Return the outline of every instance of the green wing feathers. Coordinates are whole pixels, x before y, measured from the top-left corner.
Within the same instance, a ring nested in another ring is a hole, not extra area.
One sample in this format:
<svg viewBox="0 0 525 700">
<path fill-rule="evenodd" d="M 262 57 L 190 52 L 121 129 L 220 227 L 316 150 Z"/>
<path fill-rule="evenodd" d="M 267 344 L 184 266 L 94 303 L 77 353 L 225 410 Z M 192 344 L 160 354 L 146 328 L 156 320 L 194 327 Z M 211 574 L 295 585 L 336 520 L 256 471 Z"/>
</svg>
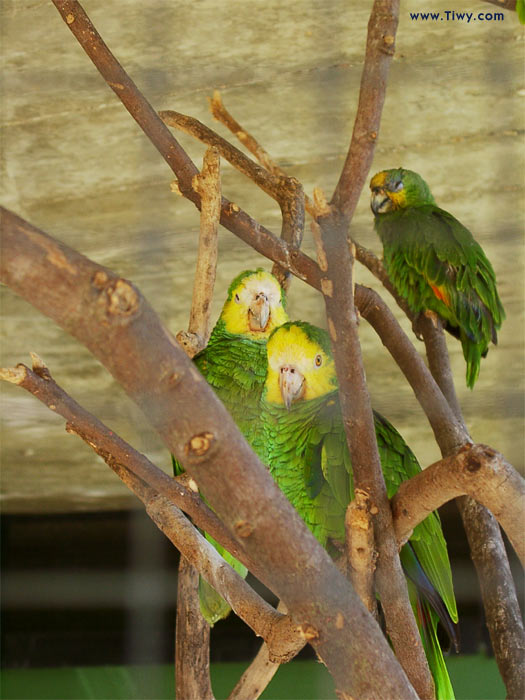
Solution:
<svg viewBox="0 0 525 700">
<path fill-rule="evenodd" d="M 489 343 L 497 343 L 497 333 L 505 316 L 497 291 L 495 274 L 491 264 L 469 230 L 447 212 L 433 204 L 399 210 L 376 218 L 376 229 L 383 243 L 385 266 L 390 277 L 399 294 L 405 298 L 414 312 L 418 313 L 428 309 L 436 312 L 442 319 L 447 330 L 460 339 L 467 366 L 467 384 L 472 388 L 478 375 L 481 358 L 487 354 Z"/>
<path fill-rule="evenodd" d="M 217 622 L 227 616 L 231 610 L 230 606 L 204 578 L 200 577 L 199 582 L 199 598 L 201 613 L 208 623 L 212 626 Z M 244 579 L 248 572 L 247 568 L 237 560 L 223 547 L 209 535 L 205 532 L 205 537 L 232 568 Z"/>
<path fill-rule="evenodd" d="M 256 443 L 256 450 L 268 466 L 277 483 L 322 545 L 335 555 L 339 554 L 345 538 L 345 515 L 347 506 L 354 494 L 352 471 L 337 391 L 319 398 L 295 403 L 288 412 L 284 407 L 268 404 L 263 396 L 261 418 L 263 428 Z M 409 544 L 402 549 L 407 553 L 401 558 L 410 570 L 406 572 L 425 594 L 426 599 L 412 582 L 420 608 L 418 623 L 441 700 L 454 698 L 437 635 L 437 617 L 430 607 L 435 606 L 449 635 L 455 640 L 455 627 L 458 617 L 447 550 L 438 515 L 433 513 L 415 528 Z M 383 472 L 389 497 L 393 496 L 402 482 L 420 472 L 420 467 L 415 456 L 397 430 L 378 413 L 374 413 L 376 435 Z"/>
<path fill-rule="evenodd" d="M 195 364 L 227 408 L 246 438 L 250 441 L 252 432 L 256 429 L 259 410 L 259 402 L 265 375 L 266 359 L 265 343 L 245 340 L 227 333 L 224 329 L 224 325 L 220 320 L 215 327 L 207 347 L 193 359 Z M 231 609 L 227 602 L 201 577 L 199 581 L 199 595 L 201 612 L 211 626 L 228 615 Z M 208 534 L 204 533 L 206 537 L 226 561 L 245 579 L 248 570 Z M 182 465 L 172 456 L 174 474 L 178 475 L 184 472 Z"/>
</svg>

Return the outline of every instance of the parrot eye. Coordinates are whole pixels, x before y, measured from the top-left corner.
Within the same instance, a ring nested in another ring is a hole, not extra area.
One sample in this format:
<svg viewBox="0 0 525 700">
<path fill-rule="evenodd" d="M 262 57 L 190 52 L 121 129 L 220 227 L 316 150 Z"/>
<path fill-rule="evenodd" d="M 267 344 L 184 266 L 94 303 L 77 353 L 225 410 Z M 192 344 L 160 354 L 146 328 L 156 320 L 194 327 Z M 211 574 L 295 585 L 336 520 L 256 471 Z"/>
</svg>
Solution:
<svg viewBox="0 0 525 700">
<path fill-rule="evenodd" d="M 240 298 L 238 294 L 237 295 L 236 293 L 234 298 L 236 303 L 240 303 Z"/>
<path fill-rule="evenodd" d="M 322 364 L 322 358 L 321 354 L 318 354 L 315 356 L 314 363 L 316 367 L 320 367 Z"/>
<path fill-rule="evenodd" d="M 395 182 L 394 182 L 391 187 L 391 191 L 396 192 L 397 192 L 401 191 L 404 187 L 404 185 L 402 181 L 400 180 Z"/>
</svg>

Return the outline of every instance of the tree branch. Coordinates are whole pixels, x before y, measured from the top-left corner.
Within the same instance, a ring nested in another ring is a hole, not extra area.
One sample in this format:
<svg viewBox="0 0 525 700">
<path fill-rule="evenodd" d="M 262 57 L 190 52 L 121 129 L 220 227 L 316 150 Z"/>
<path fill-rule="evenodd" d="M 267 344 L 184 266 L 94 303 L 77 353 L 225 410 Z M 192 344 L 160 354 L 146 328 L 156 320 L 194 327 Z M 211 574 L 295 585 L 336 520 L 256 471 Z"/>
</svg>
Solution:
<svg viewBox="0 0 525 700">
<path fill-rule="evenodd" d="M 469 542 L 472 559 L 478 575 L 488 628 L 496 661 L 506 688 L 508 700 L 520 700 L 525 697 L 525 635 L 522 618 L 510 567 L 498 524 L 487 510 L 469 497 L 461 497 L 457 501 Z"/>
<path fill-rule="evenodd" d="M 489 508 L 505 530 L 517 554 L 525 567 L 525 532 L 523 528 L 523 514 L 525 510 L 525 481 L 504 459 L 501 455 L 491 448 L 484 445 L 467 446 L 454 456 L 445 458 L 431 465 L 409 480 L 402 483 L 391 501 L 396 534 L 399 544 L 405 544 L 415 526 L 446 502 L 462 495 L 469 495 L 482 505 Z"/>
<path fill-rule="evenodd" d="M 429 422 L 438 443 L 446 442 L 454 453 L 466 444 L 472 442 L 462 422 L 457 419 L 438 385 L 424 362 L 384 301 L 374 290 L 356 284 L 355 291 L 355 300 L 361 316 L 367 320 L 372 326 L 408 381 Z"/>
<path fill-rule="evenodd" d="M 148 303 L 131 284 L 39 231 L 6 211 L 2 219 L 3 256 L 1 262 L 2 280 L 88 347 L 122 385 L 131 398 L 139 404 L 168 447 L 199 484 L 214 511 L 243 543 L 243 548 L 252 558 L 256 557 L 264 575 L 260 578 L 283 600 L 300 629 L 328 667 L 340 691 L 366 698 L 416 697 L 378 627 L 365 610 L 356 595 L 250 449 L 215 394 L 162 325 Z M 184 414 L 173 408 L 184 404 Z M 254 505 L 253 494 L 258 494 L 259 502 Z M 303 585 L 296 586 L 299 575 Z"/>
<path fill-rule="evenodd" d="M 280 666 L 280 662 L 273 657 L 267 644 L 263 642 L 256 656 L 248 667 L 244 672 L 236 685 L 230 694 L 227 700 L 245 700 L 247 697 L 250 700 L 256 700 L 262 694 Z M 302 649 L 306 642 L 303 638 L 299 644 L 291 646 L 288 661 Z M 280 600 L 277 610 L 284 614 L 287 612 L 286 608 Z"/>
<path fill-rule="evenodd" d="M 522 672 L 525 665 L 525 633 L 510 567 L 499 527 L 491 513 L 470 498 L 462 497 L 457 501 L 469 542 L 472 556 L 480 583 L 488 628 L 499 669 L 507 689 L 508 697 L 519 698 L 525 696 L 525 677 Z M 443 330 L 428 322 L 422 326 L 430 366 L 437 382 L 458 417 L 462 420 L 460 408 L 456 397 Z M 437 442 L 444 457 L 453 454 L 454 448 L 445 435 Z"/>
<path fill-rule="evenodd" d="M 256 158 L 265 170 L 275 176 L 285 178 L 289 177 L 284 170 L 280 168 L 267 152 L 250 133 L 241 126 L 224 106 L 220 92 L 215 90 L 211 99 L 209 99 L 210 110 L 214 118 L 228 128 L 239 140 Z"/>
<path fill-rule="evenodd" d="M 495 5 L 499 7 L 507 10 L 511 10 L 516 11 L 516 0 L 486 0 L 484 1 Z"/>
<path fill-rule="evenodd" d="M 243 579 L 230 567 L 172 503 L 167 494 L 176 494 L 176 501 L 181 500 L 179 493 L 180 484 L 169 477 L 155 467 L 80 406 L 58 386 L 39 357 L 33 354 L 33 370 L 21 364 L 10 370 L 0 370 L 0 378 L 18 385 L 33 395 L 54 412 L 65 418 L 67 432 L 83 439 L 115 472 L 128 487 L 145 503 L 147 511 L 158 526 L 187 558 L 198 565 L 199 570 L 210 583 L 218 581 L 221 594 L 233 603 L 234 609 L 243 611 L 240 616 L 258 635 L 276 622 L 275 611 L 249 587 Z M 216 517 L 212 512 L 206 519 L 212 523 Z M 197 511 L 202 513 L 207 511 L 205 506 Z M 190 501 L 194 501 L 193 495 L 188 494 Z M 243 601 L 250 601 L 246 607 Z M 272 643 L 268 631 L 268 641 Z M 229 533 L 226 538 L 231 541 Z"/>
<path fill-rule="evenodd" d="M 318 216 L 313 228 L 318 254 L 318 262 L 323 274 L 321 281 L 338 380 L 342 415 L 352 463 L 354 486 L 369 497 L 375 517 L 374 522 L 375 539 L 378 555 L 376 577 L 377 589 L 385 615 L 387 630 L 396 654 L 420 698 L 434 699 L 434 686 L 417 627 L 410 605 L 407 586 L 400 562 L 393 526 L 392 517 L 378 451 L 369 394 L 367 390 L 357 329 L 352 272 L 353 262 L 344 232 L 347 222 L 336 210 L 332 209 Z"/>
<path fill-rule="evenodd" d="M 175 694 L 177 698 L 198 698 L 204 700 L 214 700 L 209 673 L 209 648 L 210 626 L 203 619 L 200 611 L 198 590 L 199 582 L 199 572 L 181 555 L 178 571 L 175 672 Z"/>
<path fill-rule="evenodd" d="M 131 489 L 131 483 L 128 478 L 130 474 L 145 485 L 154 490 L 162 493 L 192 518 L 199 527 L 207 531 L 224 546 L 232 549 L 233 553 L 247 565 L 256 569 L 256 565 L 243 550 L 218 518 L 199 497 L 197 486 L 193 480 L 187 489 L 181 482 L 170 477 L 108 428 L 104 424 L 83 408 L 54 382 L 48 370 L 36 354 L 31 353 L 33 360 L 33 371 L 21 363 L 12 369 L 0 369 L 0 379 L 20 386 L 35 396 L 51 410 L 60 415 L 67 421 L 70 431 L 82 438 L 113 470 L 120 469 L 118 475 Z"/>
<path fill-rule="evenodd" d="M 291 248 L 299 248 L 302 240 L 304 225 L 305 195 L 301 184 L 296 179 L 283 174 L 273 174 L 246 157 L 242 152 L 198 120 L 174 111 L 162 111 L 158 114 L 167 125 L 178 128 L 205 143 L 218 149 L 221 155 L 238 170 L 249 178 L 266 193 L 280 204 L 283 219 L 281 237 Z M 289 286 L 291 276 L 287 269 L 275 263 L 272 273 L 276 276 L 283 288 L 287 290 Z"/>
<path fill-rule="evenodd" d="M 193 187 L 193 178 L 198 172 L 196 167 L 177 141 L 110 51 L 85 12 L 77 0 L 52 0 L 55 6 L 71 31 L 108 84 L 157 149 L 177 177 L 179 193 L 200 208 L 200 197 Z M 221 207 L 221 224 L 264 256 L 278 263 L 301 279 L 308 277 L 315 280 L 317 266 L 313 260 L 297 249 L 289 249 L 285 242 L 254 220 L 237 205 L 223 197 Z"/>
<path fill-rule="evenodd" d="M 376 564 L 377 553 L 374 546 L 374 532 L 369 497 L 366 492 L 356 489 L 354 498 L 348 506 L 345 517 L 347 560 L 347 575 L 366 608 L 377 618 L 377 604 L 374 587 L 374 575 Z"/>
<path fill-rule="evenodd" d="M 365 58 L 361 81 L 358 105 L 350 146 L 340 177 L 330 203 L 344 218 L 347 224 L 351 219 L 372 163 L 386 91 L 389 68 L 394 52 L 399 10 L 399 0 L 375 0 L 369 20 Z"/>
<path fill-rule="evenodd" d="M 188 332 L 180 331 L 177 335 L 177 339 L 190 358 L 205 347 L 209 338 L 211 302 L 215 283 L 218 251 L 218 229 L 220 217 L 221 200 L 220 160 L 218 150 L 211 146 L 205 153 L 202 171 L 194 177 L 193 184 L 195 190 L 199 193 L 201 200 L 200 230 L 198 248 L 196 269 L 194 280 L 192 303 L 188 328 Z"/>
<path fill-rule="evenodd" d="M 188 332 L 180 331 L 176 338 L 191 358 L 205 347 L 209 339 L 211 302 L 215 283 L 218 252 L 218 229 L 220 217 L 221 199 L 220 158 L 216 147 L 209 147 L 205 153 L 201 172 L 193 178 L 193 186 L 201 198 L 200 231 Z M 181 555 L 178 572 L 178 589 L 175 646 L 175 670 L 176 696 L 181 698 L 192 697 L 213 698 L 210 674 L 210 627 L 201 613 L 199 591 L 199 572 Z"/>
</svg>

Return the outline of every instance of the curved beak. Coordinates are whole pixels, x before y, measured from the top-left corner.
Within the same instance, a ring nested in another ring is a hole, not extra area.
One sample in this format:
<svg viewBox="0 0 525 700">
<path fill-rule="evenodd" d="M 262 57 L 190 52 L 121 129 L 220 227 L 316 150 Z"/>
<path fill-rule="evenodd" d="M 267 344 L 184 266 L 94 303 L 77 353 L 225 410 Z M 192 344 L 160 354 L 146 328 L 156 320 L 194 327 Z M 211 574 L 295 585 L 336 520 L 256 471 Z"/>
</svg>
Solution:
<svg viewBox="0 0 525 700">
<path fill-rule="evenodd" d="M 385 213 L 392 209 L 392 202 L 386 193 L 385 189 L 377 187 L 372 189 L 371 200 L 371 209 L 375 215 Z"/>
<path fill-rule="evenodd" d="M 251 331 L 257 331 L 261 332 L 266 330 L 270 316 L 270 305 L 267 297 L 265 293 L 259 292 L 249 307 L 248 312 L 249 326 Z"/>
<path fill-rule="evenodd" d="M 280 390 L 282 398 L 287 410 L 289 410 L 293 402 L 300 398 L 304 392 L 304 386 L 305 380 L 303 375 L 297 368 L 292 365 L 285 365 L 280 367 L 279 382 Z"/>
</svg>

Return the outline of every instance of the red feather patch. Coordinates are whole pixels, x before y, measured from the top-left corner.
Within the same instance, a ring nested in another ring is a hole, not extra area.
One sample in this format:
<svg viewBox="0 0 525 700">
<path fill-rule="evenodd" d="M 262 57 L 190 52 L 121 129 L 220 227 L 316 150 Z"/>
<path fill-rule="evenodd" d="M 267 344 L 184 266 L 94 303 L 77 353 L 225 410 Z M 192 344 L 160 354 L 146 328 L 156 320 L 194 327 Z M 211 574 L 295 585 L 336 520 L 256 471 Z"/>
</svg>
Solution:
<svg viewBox="0 0 525 700">
<path fill-rule="evenodd" d="M 431 287 L 436 297 L 450 307 L 450 299 L 448 295 L 444 286 L 439 287 L 431 284 Z"/>
</svg>

